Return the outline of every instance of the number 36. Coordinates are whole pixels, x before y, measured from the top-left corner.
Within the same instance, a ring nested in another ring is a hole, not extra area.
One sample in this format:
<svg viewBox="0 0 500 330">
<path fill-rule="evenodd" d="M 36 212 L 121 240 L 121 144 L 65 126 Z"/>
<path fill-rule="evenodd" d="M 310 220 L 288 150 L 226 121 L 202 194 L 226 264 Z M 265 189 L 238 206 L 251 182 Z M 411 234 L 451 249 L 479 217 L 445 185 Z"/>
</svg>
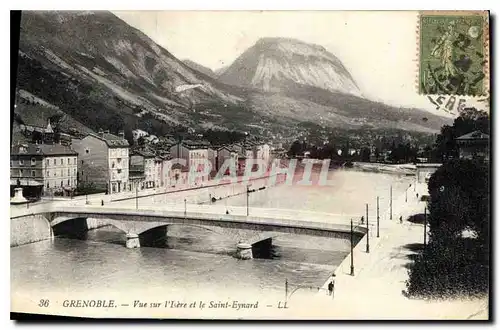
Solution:
<svg viewBox="0 0 500 330">
<path fill-rule="evenodd" d="M 41 307 L 48 307 L 49 305 L 49 300 L 47 299 L 41 299 L 39 302 L 38 306 Z"/>
</svg>

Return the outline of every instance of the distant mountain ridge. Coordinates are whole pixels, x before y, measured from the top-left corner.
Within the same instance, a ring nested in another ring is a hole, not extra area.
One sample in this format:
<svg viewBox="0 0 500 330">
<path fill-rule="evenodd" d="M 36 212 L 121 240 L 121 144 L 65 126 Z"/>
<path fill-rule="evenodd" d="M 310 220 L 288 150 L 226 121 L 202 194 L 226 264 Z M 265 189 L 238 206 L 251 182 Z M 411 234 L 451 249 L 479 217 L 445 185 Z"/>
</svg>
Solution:
<svg viewBox="0 0 500 330">
<path fill-rule="evenodd" d="M 324 47 L 289 38 L 262 38 L 240 56 L 218 77 L 224 83 L 259 89 L 268 92 L 282 91 L 292 83 L 312 86 L 335 92 L 341 92 L 361 96 L 361 92 L 353 78 L 339 59 L 327 51 Z"/>
<path fill-rule="evenodd" d="M 189 60 L 182 62 L 143 33 L 108 12 L 28 11 L 22 13 L 17 89 L 25 91 L 58 108 L 69 116 L 67 123 L 77 122 L 95 131 L 102 128 L 116 132 L 122 128 L 132 129 L 139 128 L 158 135 L 172 132 L 171 128 L 180 126 L 198 130 L 215 129 L 246 131 L 256 134 L 276 137 L 291 136 L 310 127 L 353 129 L 381 129 L 398 127 L 402 130 L 436 132 L 448 120 L 417 109 L 400 109 L 364 99 L 354 79 L 338 59 L 321 47 L 292 39 L 278 38 L 265 38 L 245 52 L 229 66 L 219 69 L 220 77 L 216 79 L 217 74 Z"/>
<path fill-rule="evenodd" d="M 188 59 L 184 59 L 183 62 L 185 64 L 191 68 L 192 69 L 200 72 L 214 79 L 218 78 L 217 77 L 217 74 L 209 68 L 202 65 L 193 61 Z"/>
</svg>

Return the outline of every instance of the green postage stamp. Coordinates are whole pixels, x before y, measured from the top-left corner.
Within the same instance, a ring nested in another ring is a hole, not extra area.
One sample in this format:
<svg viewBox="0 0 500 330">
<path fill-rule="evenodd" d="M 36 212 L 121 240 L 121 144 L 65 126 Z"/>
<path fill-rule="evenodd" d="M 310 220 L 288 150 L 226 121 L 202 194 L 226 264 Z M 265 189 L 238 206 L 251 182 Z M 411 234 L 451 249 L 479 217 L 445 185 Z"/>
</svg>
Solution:
<svg viewBox="0 0 500 330">
<path fill-rule="evenodd" d="M 424 11 L 419 14 L 419 70 L 418 89 L 420 94 L 446 94 L 476 96 L 481 96 L 489 94 L 489 13 L 485 11 L 468 11 L 458 12 L 434 11 L 428 12 Z"/>
</svg>

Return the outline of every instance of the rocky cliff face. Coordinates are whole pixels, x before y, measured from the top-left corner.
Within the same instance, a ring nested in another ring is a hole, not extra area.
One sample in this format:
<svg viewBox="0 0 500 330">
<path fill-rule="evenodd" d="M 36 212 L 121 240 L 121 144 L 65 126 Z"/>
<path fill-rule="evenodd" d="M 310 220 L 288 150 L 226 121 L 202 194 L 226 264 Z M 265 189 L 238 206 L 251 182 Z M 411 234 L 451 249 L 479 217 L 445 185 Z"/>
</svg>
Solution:
<svg viewBox="0 0 500 330">
<path fill-rule="evenodd" d="M 288 88 L 292 84 L 311 86 L 334 92 L 340 92 L 360 96 L 361 93 L 353 78 L 338 58 L 329 52 L 322 46 L 310 44 L 295 39 L 275 38 L 263 38 L 237 58 L 234 63 L 218 77 L 224 83 L 254 88 L 269 92 L 278 92 Z"/>
<path fill-rule="evenodd" d="M 170 125 L 196 126 L 204 121 L 193 117 L 192 113 L 195 106 L 203 103 L 237 105 L 244 100 L 241 97 L 221 88 L 221 84 L 211 78 L 192 69 L 156 43 L 140 31 L 130 26 L 111 13 L 102 11 L 92 12 L 27 11 L 22 13 L 20 39 L 20 57 L 18 73 L 18 89 L 26 91 L 70 113 L 83 123 L 89 118 L 109 113 L 115 113 L 124 118 L 133 125 L 134 119 L 146 115 L 151 116 Z M 215 121 L 222 125 L 225 121 L 223 115 Z M 104 116 L 101 121 L 106 122 L 110 119 Z"/>
</svg>

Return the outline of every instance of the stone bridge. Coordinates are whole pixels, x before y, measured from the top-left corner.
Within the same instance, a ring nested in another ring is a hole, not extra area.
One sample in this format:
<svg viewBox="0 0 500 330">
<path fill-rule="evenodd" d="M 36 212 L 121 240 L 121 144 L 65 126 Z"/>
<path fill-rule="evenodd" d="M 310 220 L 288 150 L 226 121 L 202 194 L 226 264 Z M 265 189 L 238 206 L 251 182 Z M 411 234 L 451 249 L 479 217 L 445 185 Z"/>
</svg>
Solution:
<svg viewBox="0 0 500 330">
<path fill-rule="evenodd" d="M 178 225 L 196 227 L 204 229 L 226 237 L 231 237 L 237 245 L 237 256 L 247 259 L 252 257 L 252 248 L 260 244 L 264 244 L 270 247 L 272 238 L 282 233 L 349 239 L 351 234 L 349 225 L 341 224 L 334 224 L 325 222 L 283 219 L 249 216 L 230 215 L 226 214 L 222 215 L 206 213 L 177 212 L 162 210 L 130 210 L 93 207 L 53 206 L 40 213 L 46 218 L 52 228 L 68 222 L 74 227 L 80 222 L 86 223 L 89 218 L 103 225 L 112 225 L 127 234 L 126 246 L 129 248 L 140 247 L 141 240 L 165 237 L 169 226 Z M 354 234 L 358 239 L 366 233 L 366 228 L 355 227 Z"/>
</svg>

